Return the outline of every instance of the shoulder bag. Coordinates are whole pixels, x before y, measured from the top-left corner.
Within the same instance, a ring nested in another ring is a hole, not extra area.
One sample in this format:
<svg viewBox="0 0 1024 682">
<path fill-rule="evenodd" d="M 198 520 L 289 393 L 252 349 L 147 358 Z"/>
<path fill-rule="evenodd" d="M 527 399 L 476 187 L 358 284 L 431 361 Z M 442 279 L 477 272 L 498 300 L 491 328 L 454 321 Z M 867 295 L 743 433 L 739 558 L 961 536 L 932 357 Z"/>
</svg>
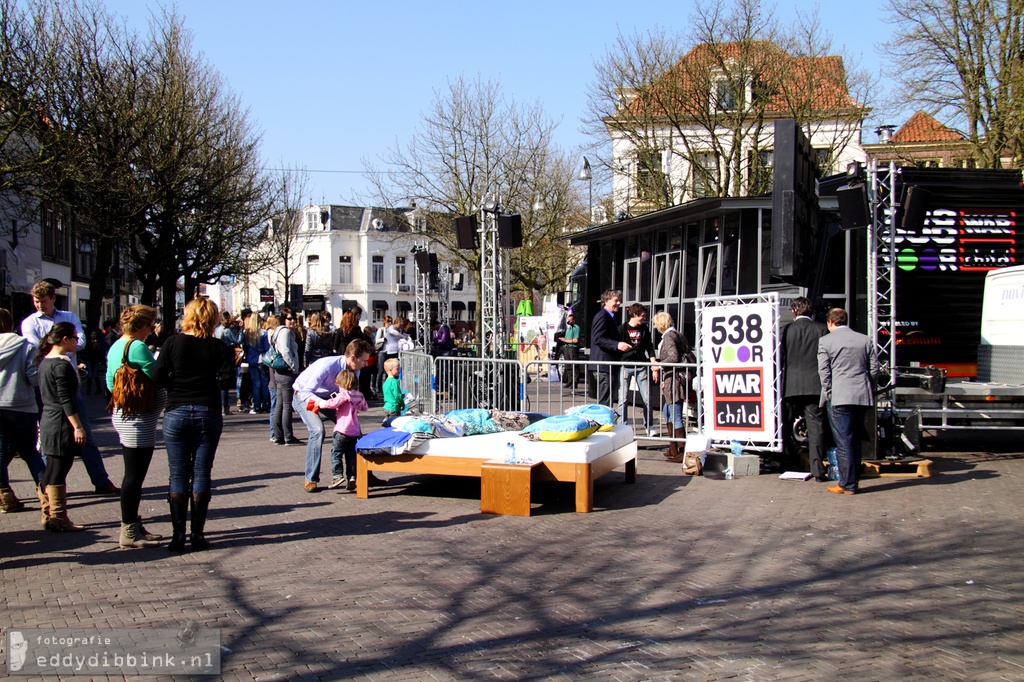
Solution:
<svg viewBox="0 0 1024 682">
<path fill-rule="evenodd" d="M 112 412 L 118 408 L 124 416 L 131 416 L 153 411 L 156 406 L 156 390 L 152 380 L 143 371 L 131 367 L 128 363 L 128 356 L 130 347 L 134 340 L 129 340 L 125 346 L 122 363 L 115 373 L 112 393 L 107 409 Z"/>
<path fill-rule="evenodd" d="M 276 338 L 279 332 L 275 332 L 270 341 L 270 348 L 259 356 L 260 363 L 272 370 L 279 371 L 290 369 L 289 365 L 285 361 L 276 347 Z"/>
</svg>

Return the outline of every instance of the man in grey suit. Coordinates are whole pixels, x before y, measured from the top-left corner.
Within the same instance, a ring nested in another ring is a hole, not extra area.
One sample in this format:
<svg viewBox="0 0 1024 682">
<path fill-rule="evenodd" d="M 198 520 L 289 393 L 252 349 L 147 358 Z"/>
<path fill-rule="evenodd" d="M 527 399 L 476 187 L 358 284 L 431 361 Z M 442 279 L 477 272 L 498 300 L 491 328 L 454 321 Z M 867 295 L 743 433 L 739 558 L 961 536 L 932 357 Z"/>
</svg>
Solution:
<svg viewBox="0 0 1024 682">
<path fill-rule="evenodd" d="M 807 429 L 808 451 L 810 472 L 817 481 L 825 481 L 824 457 L 823 414 L 820 404 L 821 394 L 821 384 L 818 373 L 817 358 L 819 340 L 828 334 L 827 326 L 811 319 L 812 305 L 806 297 L 798 297 L 792 300 L 790 308 L 795 320 L 783 329 L 780 342 L 783 373 L 783 397 L 788 408 L 790 420 L 802 415 Z"/>
<path fill-rule="evenodd" d="M 861 435 L 867 410 L 874 407 L 874 390 L 878 369 L 874 345 L 870 338 L 849 328 L 846 310 L 835 308 L 830 310 L 827 319 L 828 335 L 820 339 L 818 346 L 818 371 L 822 387 L 820 406 L 826 407 L 836 444 L 839 485 L 827 487 L 828 492 L 853 495 L 857 492 L 861 462 Z"/>
</svg>

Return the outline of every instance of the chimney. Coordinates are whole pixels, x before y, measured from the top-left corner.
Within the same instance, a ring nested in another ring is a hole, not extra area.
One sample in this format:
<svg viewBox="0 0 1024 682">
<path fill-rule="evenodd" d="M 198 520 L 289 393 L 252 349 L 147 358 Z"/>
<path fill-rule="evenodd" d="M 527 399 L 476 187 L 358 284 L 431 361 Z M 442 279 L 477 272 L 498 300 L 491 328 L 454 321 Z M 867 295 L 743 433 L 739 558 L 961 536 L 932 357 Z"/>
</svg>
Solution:
<svg viewBox="0 0 1024 682">
<path fill-rule="evenodd" d="M 878 142 L 881 144 L 888 144 L 891 140 L 893 133 L 896 128 L 895 125 L 888 124 L 884 125 L 881 125 L 874 131 L 878 137 Z"/>
</svg>

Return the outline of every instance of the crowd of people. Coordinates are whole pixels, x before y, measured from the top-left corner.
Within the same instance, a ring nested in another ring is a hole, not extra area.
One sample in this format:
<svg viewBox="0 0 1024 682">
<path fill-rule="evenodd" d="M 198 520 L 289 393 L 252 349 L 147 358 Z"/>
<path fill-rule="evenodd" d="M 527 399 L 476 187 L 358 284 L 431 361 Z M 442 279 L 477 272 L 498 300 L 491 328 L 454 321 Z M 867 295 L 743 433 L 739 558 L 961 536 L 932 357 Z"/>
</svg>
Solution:
<svg viewBox="0 0 1024 682">
<path fill-rule="evenodd" d="M 163 327 L 154 308 L 140 304 L 126 307 L 118 319 L 87 335 L 75 313 L 57 309 L 55 285 L 44 280 L 31 289 L 36 312 L 24 319 L 18 335 L 10 311 L 0 309 L 0 512 L 17 512 L 26 506 L 12 490 L 7 468 L 17 456 L 24 461 L 36 486 L 43 529 L 62 533 L 85 530 L 68 517 L 66 479 L 75 459 L 81 457 L 97 493 L 120 496 L 121 548 L 142 548 L 162 544 L 163 537 L 146 529 L 139 513 L 143 487 L 162 430 L 169 471 L 167 498 L 172 530 L 166 546 L 170 552 L 201 551 L 210 547 L 204 531 L 212 492 L 212 470 L 225 418 L 233 412 L 269 415 L 270 439 L 275 445 L 306 445 L 305 491 L 317 493 L 325 417 L 334 421 L 331 488 L 355 488 L 355 442 L 361 434 L 357 414 L 386 389 L 392 393 L 401 344 L 410 342 L 405 318 L 386 318 L 381 329 L 360 325 L 361 309 L 347 309 L 335 329 L 328 312 L 313 312 L 303 325 L 300 316 L 287 307 L 265 314 L 247 309 L 235 316 L 202 297 L 186 304 L 178 330 Z M 108 399 L 108 409 L 121 445 L 124 473 L 120 488 L 110 480 L 90 428 L 83 395 L 102 394 Z M 294 436 L 292 426 L 295 413 L 306 426 L 310 436 L 305 443 Z"/>
</svg>

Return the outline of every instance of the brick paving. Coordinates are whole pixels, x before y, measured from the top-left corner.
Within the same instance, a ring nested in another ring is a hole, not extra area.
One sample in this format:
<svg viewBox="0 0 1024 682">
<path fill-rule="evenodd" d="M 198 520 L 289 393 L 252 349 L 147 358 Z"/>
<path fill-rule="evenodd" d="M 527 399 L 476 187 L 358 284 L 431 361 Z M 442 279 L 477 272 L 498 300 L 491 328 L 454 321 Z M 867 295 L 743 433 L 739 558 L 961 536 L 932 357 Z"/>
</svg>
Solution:
<svg viewBox="0 0 1024 682">
<path fill-rule="evenodd" d="M 593 514 L 574 514 L 571 484 L 536 485 L 532 518 L 480 515 L 478 480 L 395 475 L 366 501 L 332 491 L 303 493 L 304 447 L 271 445 L 265 416 L 230 415 L 214 467 L 215 487 L 206 534 L 214 546 L 209 552 L 171 556 L 165 549 L 119 550 L 118 499 L 93 495 L 80 462 L 69 476 L 71 516 L 89 531 L 61 536 L 39 530 L 37 502 L 28 498 L 32 512 L 0 516 L 0 562 L 4 584 L 2 623 L 13 627 L 181 627 L 186 620 L 223 629 L 223 680 L 1024 680 L 1024 536 L 1021 532 L 1024 468 L 1018 437 L 979 434 L 927 439 L 938 474 L 930 479 L 868 479 L 857 497 L 827 494 L 823 484 L 784 482 L 771 475 L 724 481 L 683 477 L 653 449 L 642 449 L 638 485 L 625 485 L 620 471 L 597 481 Z M 150 530 L 168 533 L 166 458 L 157 449 L 141 508 Z M 96 431 L 115 481 L 122 472 L 116 436 L 94 403 Z M 11 464 L 13 486 L 24 500 L 31 489 L 23 463 Z M 321 481 L 331 479 L 326 447 Z M 364 422 L 371 429 L 379 407 Z"/>
</svg>

